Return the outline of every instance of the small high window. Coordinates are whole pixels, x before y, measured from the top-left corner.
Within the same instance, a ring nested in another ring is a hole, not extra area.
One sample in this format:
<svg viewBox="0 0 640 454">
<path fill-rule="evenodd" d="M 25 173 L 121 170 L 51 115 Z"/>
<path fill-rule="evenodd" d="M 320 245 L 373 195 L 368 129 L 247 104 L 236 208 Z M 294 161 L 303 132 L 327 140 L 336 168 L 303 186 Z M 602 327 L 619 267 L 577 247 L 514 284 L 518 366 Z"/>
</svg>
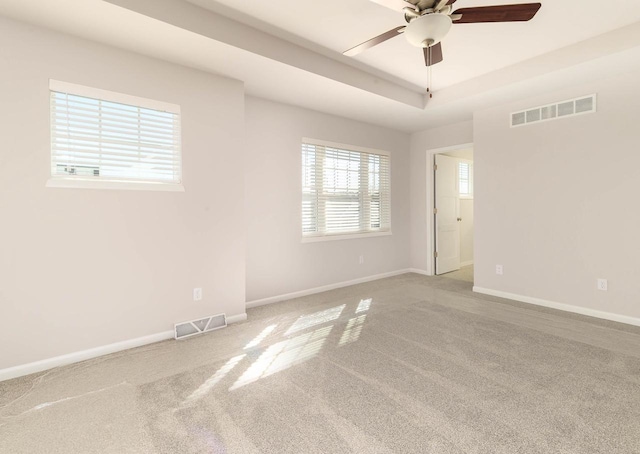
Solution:
<svg viewBox="0 0 640 454">
<path fill-rule="evenodd" d="M 180 106 L 56 81 L 50 81 L 51 144 L 51 175 L 50 186 L 101 187 L 94 182 L 107 183 L 119 188 L 127 188 L 127 184 L 152 189 L 161 186 L 181 186 L 181 164 Z"/>
</svg>

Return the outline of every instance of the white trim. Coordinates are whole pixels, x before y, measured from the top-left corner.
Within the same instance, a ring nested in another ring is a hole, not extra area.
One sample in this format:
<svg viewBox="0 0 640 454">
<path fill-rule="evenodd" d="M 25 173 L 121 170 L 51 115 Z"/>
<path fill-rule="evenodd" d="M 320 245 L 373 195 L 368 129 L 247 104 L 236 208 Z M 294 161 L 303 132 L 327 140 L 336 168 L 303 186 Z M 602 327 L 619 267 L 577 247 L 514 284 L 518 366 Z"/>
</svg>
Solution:
<svg viewBox="0 0 640 454">
<path fill-rule="evenodd" d="M 284 301 L 292 299 L 306 296 L 358 284 L 395 276 L 412 272 L 409 268 L 399 270 L 350 280 L 309 289 L 251 301 L 246 303 L 246 308 L 248 309 Z"/>
<path fill-rule="evenodd" d="M 65 93 L 124 104 L 129 105 L 133 105 L 176 114 L 180 114 L 180 106 L 178 105 L 152 99 L 135 96 L 71 83 L 49 79 L 49 86 L 50 91 Z"/>
<path fill-rule="evenodd" d="M 612 321 L 636 326 L 640 326 L 640 318 L 618 314 L 562 303 L 516 294 L 474 286 L 473 291 L 477 293 L 513 300 L 534 305 L 541 306 L 578 314 Z"/>
<path fill-rule="evenodd" d="M 469 266 L 474 264 L 474 261 L 472 260 L 468 261 L 462 262 L 460 264 L 461 267 Z"/>
<path fill-rule="evenodd" d="M 0 370 L 0 381 L 6 380 L 70 364 L 125 350 L 173 338 L 173 330 L 163 332 L 98 347 L 42 360 L 22 365 Z"/>
<path fill-rule="evenodd" d="M 82 361 L 129 349 L 146 345 L 174 338 L 174 330 L 167 331 L 124 341 L 67 354 L 34 362 L 3 369 L 0 369 L 0 382 L 11 379 Z M 238 323 L 247 319 L 247 313 L 242 313 L 226 318 L 227 324 Z"/>
<path fill-rule="evenodd" d="M 185 192 L 183 184 L 147 182 L 139 182 L 111 180 L 95 179 L 95 180 L 75 178 L 51 178 L 46 182 L 46 187 L 53 188 L 93 189 L 126 190 L 158 191 L 173 192 Z"/>
<path fill-rule="evenodd" d="M 363 238 L 385 236 L 392 236 L 392 231 L 378 232 L 374 231 L 372 232 L 352 234 L 334 234 L 326 235 L 304 236 L 301 239 L 301 243 L 310 243 L 326 241 L 343 240 Z"/>
<path fill-rule="evenodd" d="M 365 147 L 358 146 L 349 144 L 344 144 L 322 140 L 303 137 L 301 142 L 311 145 L 315 145 L 327 147 L 340 149 L 342 150 L 353 151 L 370 154 L 375 154 L 382 155 L 390 157 L 391 153 L 387 151 Z"/>
<path fill-rule="evenodd" d="M 244 313 L 243 313 L 228 317 L 226 317 L 226 321 L 228 325 L 243 322 L 247 320 L 247 316 L 246 312 Z"/>
<path fill-rule="evenodd" d="M 408 272 L 422 275 L 427 276 L 432 276 L 432 274 L 429 274 L 427 271 L 415 268 L 410 268 L 408 271 Z"/>
</svg>

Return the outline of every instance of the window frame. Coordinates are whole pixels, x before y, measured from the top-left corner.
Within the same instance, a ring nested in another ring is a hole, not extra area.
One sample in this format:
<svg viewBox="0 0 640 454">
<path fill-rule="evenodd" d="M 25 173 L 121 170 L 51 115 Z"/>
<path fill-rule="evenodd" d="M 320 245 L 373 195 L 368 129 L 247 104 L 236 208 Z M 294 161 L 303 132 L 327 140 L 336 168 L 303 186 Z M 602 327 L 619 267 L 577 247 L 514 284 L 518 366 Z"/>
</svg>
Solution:
<svg viewBox="0 0 640 454">
<path fill-rule="evenodd" d="M 389 230 L 351 233 L 349 232 L 339 233 L 305 235 L 303 229 L 303 215 L 302 208 L 304 195 L 302 190 L 300 191 L 299 208 L 299 230 L 301 238 L 301 243 L 310 243 L 354 239 L 379 237 L 392 235 L 392 200 L 391 175 L 392 171 L 391 158 L 391 153 L 387 151 L 359 146 L 303 137 L 301 140 L 300 147 L 304 145 L 315 145 L 347 151 L 369 154 L 384 156 L 389 159 L 389 189 L 388 193 L 389 203 Z M 300 151 L 299 156 L 299 168 L 301 172 L 303 168 L 302 163 L 302 154 Z"/>
<path fill-rule="evenodd" d="M 464 200 L 470 200 L 474 199 L 474 176 L 473 178 L 474 170 L 474 166 L 473 161 L 465 159 L 458 159 L 457 168 L 457 183 L 458 195 L 459 199 Z M 469 184 L 470 192 L 467 194 L 461 194 L 460 189 L 460 180 L 461 182 L 460 173 L 460 164 L 464 164 L 468 165 L 469 173 Z"/>
<path fill-rule="evenodd" d="M 54 123 L 51 119 L 52 105 L 50 100 L 49 107 L 50 126 L 49 131 L 49 177 L 46 183 L 47 188 L 102 189 L 131 190 L 179 192 L 184 192 L 183 177 L 182 142 L 182 135 L 180 135 L 180 143 L 179 164 L 180 178 L 178 183 L 172 182 L 151 181 L 110 178 L 91 178 L 71 177 L 63 175 L 53 175 L 52 170 L 56 162 L 54 157 L 51 131 Z M 49 97 L 54 92 L 66 93 L 78 96 L 155 110 L 173 113 L 181 117 L 181 109 L 179 105 L 142 97 L 61 81 L 49 79 Z"/>
</svg>

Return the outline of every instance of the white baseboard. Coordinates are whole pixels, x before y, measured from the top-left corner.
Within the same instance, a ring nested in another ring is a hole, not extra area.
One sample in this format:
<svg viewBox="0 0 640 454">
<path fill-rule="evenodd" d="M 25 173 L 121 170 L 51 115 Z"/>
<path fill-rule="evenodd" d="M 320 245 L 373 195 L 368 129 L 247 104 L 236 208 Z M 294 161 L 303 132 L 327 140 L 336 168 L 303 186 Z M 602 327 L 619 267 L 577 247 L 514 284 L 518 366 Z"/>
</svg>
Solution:
<svg viewBox="0 0 640 454">
<path fill-rule="evenodd" d="M 406 270 L 409 272 L 422 275 L 428 276 L 432 276 L 433 275 L 424 270 L 413 268 L 408 269 L 410 270 Z"/>
<path fill-rule="evenodd" d="M 472 260 L 470 261 L 461 262 L 460 265 L 462 267 L 469 266 L 474 264 L 474 261 Z"/>
<path fill-rule="evenodd" d="M 89 349 L 42 360 L 26 364 L 3 369 L 0 369 L 0 382 L 6 380 L 23 376 L 43 371 L 57 367 L 75 363 L 105 355 L 174 338 L 174 330 L 171 330 L 163 332 L 127 340 Z M 247 314 L 243 313 L 226 318 L 228 324 L 238 323 L 247 319 Z"/>
<path fill-rule="evenodd" d="M 477 293 L 508 299 L 530 304 L 551 308 L 559 310 L 602 319 L 631 325 L 640 326 L 640 318 L 628 316 L 577 306 L 526 296 L 474 286 L 473 291 Z"/>
<path fill-rule="evenodd" d="M 226 320 L 227 324 L 232 324 L 242 322 L 247 320 L 247 316 L 246 312 L 244 313 L 239 314 L 232 316 L 226 317 Z"/>
<path fill-rule="evenodd" d="M 275 296 L 252 301 L 246 303 L 246 308 L 253 308 L 266 305 L 323 292 L 335 289 L 372 281 L 384 278 L 395 276 L 412 272 L 409 268 L 395 271 L 379 274 L 337 283 L 309 289 Z"/>
</svg>

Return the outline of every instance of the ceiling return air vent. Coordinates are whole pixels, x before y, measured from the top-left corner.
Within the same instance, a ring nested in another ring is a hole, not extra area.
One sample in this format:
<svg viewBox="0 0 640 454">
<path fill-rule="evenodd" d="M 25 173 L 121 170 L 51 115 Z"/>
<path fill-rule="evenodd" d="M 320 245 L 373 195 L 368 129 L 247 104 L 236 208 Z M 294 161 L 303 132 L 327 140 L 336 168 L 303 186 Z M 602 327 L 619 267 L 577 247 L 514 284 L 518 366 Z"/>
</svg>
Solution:
<svg viewBox="0 0 640 454">
<path fill-rule="evenodd" d="M 588 96 L 560 102 L 543 106 L 512 113 L 510 121 L 512 127 L 518 127 L 541 122 L 596 112 L 596 104 L 597 96 L 594 94 Z"/>
<path fill-rule="evenodd" d="M 175 324 L 175 339 L 181 339 L 189 337 L 225 327 L 227 326 L 225 314 L 220 314 L 189 321 Z"/>
</svg>

